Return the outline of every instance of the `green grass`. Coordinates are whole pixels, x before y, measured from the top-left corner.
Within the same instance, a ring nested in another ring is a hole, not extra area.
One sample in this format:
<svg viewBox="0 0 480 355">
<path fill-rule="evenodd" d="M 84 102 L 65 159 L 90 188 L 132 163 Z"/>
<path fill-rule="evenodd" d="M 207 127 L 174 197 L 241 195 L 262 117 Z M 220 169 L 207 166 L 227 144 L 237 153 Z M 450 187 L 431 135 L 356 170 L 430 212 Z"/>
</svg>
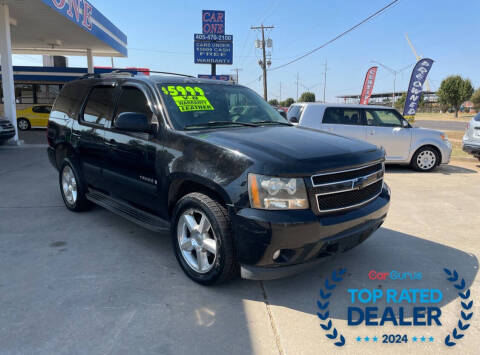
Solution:
<svg viewBox="0 0 480 355">
<path fill-rule="evenodd" d="M 415 121 L 428 120 L 451 121 L 460 121 L 467 122 L 471 120 L 471 118 L 476 114 L 470 113 L 461 113 L 459 112 L 458 118 L 455 118 L 455 114 L 453 113 L 417 113 L 415 116 Z"/>
</svg>

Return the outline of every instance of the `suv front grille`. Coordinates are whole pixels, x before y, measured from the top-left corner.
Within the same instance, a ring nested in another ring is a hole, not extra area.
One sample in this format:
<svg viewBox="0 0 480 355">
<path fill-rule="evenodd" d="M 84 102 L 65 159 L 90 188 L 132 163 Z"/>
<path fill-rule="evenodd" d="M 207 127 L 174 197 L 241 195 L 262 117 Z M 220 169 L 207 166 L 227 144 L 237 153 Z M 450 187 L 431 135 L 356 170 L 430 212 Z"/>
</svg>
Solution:
<svg viewBox="0 0 480 355">
<path fill-rule="evenodd" d="M 340 181 L 347 180 L 367 175 L 380 170 L 383 170 L 383 163 L 379 162 L 374 164 L 355 169 L 348 170 L 339 172 L 335 172 L 318 175 L 312 177 L 312 182 L 314 186 L 320 185 L 322 184 Z"/>
<path fill-rule="evenodd" d="M 374 199 L 380 194 L 383 185 L 384 167 L 383 161 L 358 168 L 312 176 L 313 192 L 315 196 L 317 203 L 318 212 L 323 213 L 358 207 Z"/>
</svg>

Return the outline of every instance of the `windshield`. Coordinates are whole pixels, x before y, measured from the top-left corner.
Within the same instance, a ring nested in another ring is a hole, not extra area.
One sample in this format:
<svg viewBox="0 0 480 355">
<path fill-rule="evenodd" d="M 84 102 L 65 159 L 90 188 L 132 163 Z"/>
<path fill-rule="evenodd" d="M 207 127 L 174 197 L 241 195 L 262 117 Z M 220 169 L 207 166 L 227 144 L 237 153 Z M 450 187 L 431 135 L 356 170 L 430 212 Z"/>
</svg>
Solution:
<svg viewBox="0 0 480 355">
<path fill-rule="evenodd" d="M 159 90 L 163 98 L 171 120 L 175 128 L 180 130 L 191 129 L 214 128 L 229 126 L 257 126 L 269 124 L 276 124 L 291 125 L 278 112 L 253 91 L 247 88 L 233 85 L 211 84 L 158 84 Z"/>
</svg>

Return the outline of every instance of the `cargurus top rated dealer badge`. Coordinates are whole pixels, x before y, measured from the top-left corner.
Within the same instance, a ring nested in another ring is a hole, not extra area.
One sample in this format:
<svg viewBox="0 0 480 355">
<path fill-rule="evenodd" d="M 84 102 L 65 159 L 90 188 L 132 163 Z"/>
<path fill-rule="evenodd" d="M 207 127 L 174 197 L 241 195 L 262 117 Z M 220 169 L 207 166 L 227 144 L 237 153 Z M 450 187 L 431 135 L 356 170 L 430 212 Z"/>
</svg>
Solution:
<svg viewBox="0 0 480 355">
<path fill-rule="evenodd" d="M 320 324 L 320 331 L 331 344 L 332 350 L 349 349 L 355 353 L 385 353 L 398 354 L 409 353 L 413 354 L 442 353 L 471 353 L 471 347 L 467 345 L 469 341 L 469 329 L 475 327 L 474 297 L 469 286 L 472 281 L 465 278 L 456 269 L 449 267 L 439 267 L 438 272 L 430 271 L 426 273 L 419 270 L 410 271 L 396 270 L 371 270 L 363 275 L 353 275 L 364 279 L 360 287 L 348 287 L 349 279 L 355 272 L 350 273 L 344 268 L 334 270 L 322 283 L 316 304 L 317 314 Z"/>
</svg>

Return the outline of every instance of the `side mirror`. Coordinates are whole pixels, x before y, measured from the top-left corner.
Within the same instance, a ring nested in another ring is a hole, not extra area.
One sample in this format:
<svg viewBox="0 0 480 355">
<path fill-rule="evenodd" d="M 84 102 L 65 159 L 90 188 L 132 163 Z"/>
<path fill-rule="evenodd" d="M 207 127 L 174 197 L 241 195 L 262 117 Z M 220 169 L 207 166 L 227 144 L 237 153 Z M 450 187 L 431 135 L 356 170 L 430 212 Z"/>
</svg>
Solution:
<svg viewBox="0 0 480 355">
<path fill-rule="evenodd" d="M 151 126 L 146 115 L 142 113 L 134 112 L 123 112 L 115 119 L 114 123 L 114 127 L 120 130 L 135 132 L 147 132 L 147 133 L 151 132 Z"/>
<path fill-rule="evenodd" d="M 402 127 L 405 128 L 409 128 L 410 126 L 409 122 L 408 121 L 404 119 L 403 121 L 402 119 Z"/>
<path fill-rule="evenodd" d="M 298 119 L 295 117 L 291 117 L 290 120 L 290 122 L 294 123 L 298 123 Z"/>
</svg>

